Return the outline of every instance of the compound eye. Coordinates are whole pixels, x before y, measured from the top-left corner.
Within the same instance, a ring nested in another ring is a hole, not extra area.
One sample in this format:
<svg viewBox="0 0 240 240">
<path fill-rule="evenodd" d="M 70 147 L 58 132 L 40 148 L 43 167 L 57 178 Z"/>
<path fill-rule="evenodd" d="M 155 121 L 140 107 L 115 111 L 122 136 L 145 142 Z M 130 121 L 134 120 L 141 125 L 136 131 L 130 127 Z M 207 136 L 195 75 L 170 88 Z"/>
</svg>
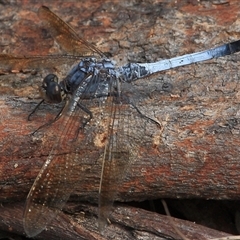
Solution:
<svg viewBox="0 0 240 240">
<path fill-rule="evenodd" d="M 52 82 L 58 83 L 58 77 L 54 74 L 48 74 L 44 79 L 42 83 L 42 87 L 45 89 L 47 88 L 49 84 L 54 83 Z"/>
<path fill-rule="evenodd" d="M 42 84 L 42 88 L 40 88 L 40 91 L 41 95 L 46 102 L 53 103 L 60 103 L 62 100 L 62 95 L 63 97 L 62 91 L 63 91 L 59 83 L 58 84 L 58 79 L 56 75 L 52 74 L 48 74 L 44 79 Z"/>
</svg>

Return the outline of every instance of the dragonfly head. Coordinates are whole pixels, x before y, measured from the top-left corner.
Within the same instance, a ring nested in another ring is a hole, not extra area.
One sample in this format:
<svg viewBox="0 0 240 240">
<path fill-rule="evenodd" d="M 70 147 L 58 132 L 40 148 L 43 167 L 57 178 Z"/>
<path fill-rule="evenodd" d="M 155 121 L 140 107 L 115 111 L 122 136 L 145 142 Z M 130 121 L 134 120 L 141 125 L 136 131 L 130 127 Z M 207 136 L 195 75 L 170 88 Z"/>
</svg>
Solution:
<svg viewBox="0 0 240 240">
<path fill-rule="evenodd" d="M 46 102 L 53 103 L 59 103 L 63 100 L 65 95 L 64 91 L 58 81 L 58 77 L 54 74 L 48 74 L 44 79 L 40 88 L 40 93 L 42 97 Z"/>
</svg>

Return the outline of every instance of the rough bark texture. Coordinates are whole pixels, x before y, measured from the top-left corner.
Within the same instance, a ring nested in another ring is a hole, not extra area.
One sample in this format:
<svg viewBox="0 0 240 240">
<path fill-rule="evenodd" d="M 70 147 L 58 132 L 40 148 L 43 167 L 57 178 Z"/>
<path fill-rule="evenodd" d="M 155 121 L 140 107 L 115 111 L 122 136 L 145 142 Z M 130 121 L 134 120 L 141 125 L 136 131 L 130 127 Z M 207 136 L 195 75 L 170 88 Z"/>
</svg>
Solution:
<svg viewBox="0 0 240 240">
<path fill-rule="evenodd" d="M 184 235 L 190 239 L 205 239 L 225 237 L 230 235 L 183 220 L 175 219 L 170 220 L 168 217 L 137 208 L 120 206 L 116 207 L 111 217 L 112 222 L 105 231 L 101 234 L 98 232 L 96 215 L 97 208 L 88 205 L 68 204 L 68 212 L 74 214 L 74 218 L 66 214 L 62 213 L 57 216 L 47 228 L 47 230 L 38 235 L 35 239 L 87 239 L 91 240 L 118 239 L 156 239 L 160 240 L 169 239 L 179 239 L 179 235 L 174 230 L 173 226 L 180 230 Z M 1 230 L 17 233 L 22 235 L 24 233 L 22 225 L 22 218 L 23 204 L 17 203 L 12 204 L 7 204 L 1 207 Z"/>
<path fill-rule="evenodd" d="M 154 119 L 160 123 L 161 129 L 153 124 L 147 135 L 145 129 L 139 130 L 132 122 L 131 133 L 138 143 L 137 157 L 132 164 L 123 184 L 119 186 L 117 200 L 123 202 L 163 198 L 239 199 L 240 187 L 238 174 L 240 170 L 239 152 L 240 148 L 239 131 L 239 53 L 232 56 L 170 70 L 133 83 L 135 91 L 133 98 L 137 106 L 143 114 Z M 183 1 L 177 2 L 149 1 L 110 1 L 87 1 L 71 3 L 52 3 L 48 6 L 87 40 L 93 43 L 104 52 L 109 52 L 119 66 L 128 62 L 149 62 L 207 49 L 240 38 L 239 23 L 240 3 L 236 0 L 232 0 L 222 4 L 216 4 L 216 1 Z M 46 159 L 62 125 L 55 124 L 35 137 L 29 134 L 56 115 L 61 107 L 55 106 L 44 106 L 30 122 L 25 119 L 37 103 L 38 87 L 45 72 L 54 71 L 61 77 L 67 73 L 69 66 L 57 66 L 53 69 L 39 68 L 34 72 L 24 68 L 22 72 L 14 71 L 0 76 L 0 155 L 0 201 L 4 203 L 5 213 L 18 218 L 18 223 L 10 222 L 4 230 L 22 233 L 19 227 L 22 205 L 14 204 L 19 201 L 24 201 L 33 182 Z M 52 39 L 40 25 L 36 12 L 40 5 L 24 1 L 22 3 L 0 4 L 1 19 L 0 24 L 2 37 L 0 49 L 6 53 L 29 55 L 37 55 L 54 54 L 59 50 Z M 97 202 L 101 163 L 98 159 L 103 150 L 103 145 L 96 143 L 98 137 L 94 135 L 98 130 L 94 123 L 80 137 L 90 143 L 86 148 L 81 147 L 80 158 L 95 164 L 90 171 L 85 173 L 74 194 L 79 200 Z M 126 223 L 123 225 L 153 233 L 148 227 L 144 228 Z M 71 182 L 79 182 L 79 174 L 73 174 Z M 99 235 L 88 237 L 86 232 L 82 235 L 90 239 L 100 239 Z M 94 122 L 99 122 L 99 113 L 94 114 Z M 189 239 L 204 239 L 195 235 L 189 235 Z M 212 234 L 206 237 L 224 236 Z M 72 219 L 69 224 L 63 228 L 70 228 Z M 89 228 L 80 231 L 95 231 Z M 134 220 L 134 216 L 128 212 L 130 218 Z M 76 239 L 73 234 L 73 238 L 61 237 L 65 239 Z M 5 214 L 0 217 L 5 221 L 5 216 Z M 154 239 L 149 236 L 144 239 Z M 171 235 L 170 230 L 165 233 Z M 126 234 L 130 234 L 125 228 Z"/>
</svg>

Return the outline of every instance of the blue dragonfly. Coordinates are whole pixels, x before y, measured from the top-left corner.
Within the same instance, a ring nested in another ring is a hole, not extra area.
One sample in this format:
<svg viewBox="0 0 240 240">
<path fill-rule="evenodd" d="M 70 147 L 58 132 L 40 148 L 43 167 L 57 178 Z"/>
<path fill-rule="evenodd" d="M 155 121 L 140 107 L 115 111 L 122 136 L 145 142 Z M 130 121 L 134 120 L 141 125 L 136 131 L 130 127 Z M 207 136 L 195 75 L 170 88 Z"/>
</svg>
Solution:
<svg viewBox="0 0 240 240">
<path fill-rule="evenodd" d="M 63 208 L 77 184 L 71 180 L 71 175 L 78 174 L 81 179 L 84 175 L 76 172 L 76 166 L 84 164 L 80 153 L 86 145 L 85 139 L 81 137 L 81 132 L 91 128 L 91 124 L 99 124 L 99 133 L 102 152 L 98 157 L 102 160 L 102 168 L 99 189 L 99 229 L 103 230 L 107 222 L 117 190 L 132 163 L 138 156 L 139 148 L 137 139 L 130 134 L 130 126 L 133 122 L 138 127 L 139 131 L 146 132 L 154 126 L 161 127 L 158 122 L 142 114 L 135 105 L 125 94 L 128 85 L 137 80 L 165 70 L 229 55 L 240 51 L 240 40 L 229 43 L 210 49 L 152 63 L 129 63 L 123 66 L 116 67 L 114 62 L 107 58 L 104 53 L 99 50 L 93 45 L 79 37 L 74 29 L 45 6 L 41 6 L 38 11 L 38 15 L 44 22 L 47 29 L 58 43 L 69 54 L 60 56 L 37 56 L 25 57 L 4 54 L 0 54 L 0 66 L 7 68 L 26 66 L 34 68 L 42 64 L 55 65 L 60 63 L 75 61 L 76 58 L 80 60 L 70 71 L 64 79 L 59 81 L 55 74 L 50 74 L 45 77 L 40 88 L 42 99 L 29 116 L 29 120 L 42 103 L 59 103 L 64 102 L 64 106 L 58 114 L 52 121 L 41 126 L 35 132 L 43 130 L 45 126 L 58 123 L 61 127 L 54 145 L 33 184 L 27 197 L 23 219 L 24 229 L 28 237 L 33 237 L 41 233 Z M 95 109 L 100 108 L 107 113 L 100 123 L 94 122 Z M 94 141 L 92 137 L 90 141 Z"/>
</svg>

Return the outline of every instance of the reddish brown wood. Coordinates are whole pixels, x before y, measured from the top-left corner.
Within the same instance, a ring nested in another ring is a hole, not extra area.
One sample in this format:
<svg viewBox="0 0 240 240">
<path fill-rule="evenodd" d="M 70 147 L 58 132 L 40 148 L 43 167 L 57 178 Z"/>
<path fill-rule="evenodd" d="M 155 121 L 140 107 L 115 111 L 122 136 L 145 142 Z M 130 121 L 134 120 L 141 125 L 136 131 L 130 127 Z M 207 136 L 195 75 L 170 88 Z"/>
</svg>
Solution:
<svg viewBox="0 0 240 240">
<path fill-rule="evenodd" d="M 111 218 L 111 224 L 107 227 L 101 235 L 97 230 L 97 217 L 96 219 L 97 208 L 89 205 L 80 205 L 71 203 L 67 206 L 68 211 L 72 210 L 74 217 L 68 215 L 63 213 L 59 214 L 47 227 L 45 231 L 38 235 L 35 239 L 70 239 L 78 239 L 101 240 L 113 238 L 117 240 L 126 239 L 168 239 L 165 237 L 171 237 L 174 239 L 179 239 L 179 235 L 175 232 L 174 227 L 181 231 L 184 235 L 190 239 L 200 240 L 207 239 L 225 237 L 231 235 L 211 229 L 187 221 L 171 218 L 158 214 L 146 211 L 138 208 L 117 206 Z M 19 203 L 9 204 L 10 203 L 1 205 L 0 226 L 1 230 L 13 233 L 24 234 L 22 226 L 22 218 L 23 204 Z"/>
<path fill-rule="evenodd" d="M 124 184 L 119 186 L 117 200 L 122 201 L 142 201 L 146 199 L 169 197 L 228 199 L 238 199 L 240 190 L 238 175 L 240 169 L 239 158 L 239 53 L 233 56 L 168 71 L 134 83 L 139 93 L 137 105 L 144 114 L 159 121 L 162 127 L 154 132 L 151 142 L 147 145 L 140 131 L 133 126 L 132 133 L 138 138 L 141 151 L 133 164 Z M 156 2 L 152 4 L 144 3 L 138 5 L 128 1 L 120 4 L 116 0 L 105 4 L 100 1 L 72 3 L 52 4 L 48 6 L 90 41 L 95 43 L 102 51 L 111 52 L 119 66 L 129 61 L 146 62 L 202 50 L 227 42 L 239 39 L 238 22 L 240 8 L 238 0 L 233 0 L 225 5 L 200 5 L 186 4 L 185 0 L 178 5 Z M 37 100 L 27 99 L 36 97 L 38 86 L 42 78 L 46 73 L 43 69 L 36 72 L 28 72 L 2 75 L 0 79 L 0 177 L 0 201 L 4 202 L 24 200 L 43 163 L 44 163 L 57 135 L 58 126 L 54 125 L 46 136 L 31 137 L 29 134 L 56 114 L 58 109 L 53 110 L 47 106 L 34 117 L 34 121 L 29 122 L 25 119 L 34 107 Z M 0 8 L 1 16 L 6 16 L 6 21 L 0 23 L 2 32 L 4 32 L 1 50 L 18 54 L 46 54 L 58 51 L 53 45 L 53 41 L 40 26 L 36 13 L 39 5 L 28 2 L 20 5 L 7 5 Z M 82 200 L 91 200 L 97 203 L 101 162 L 97 161 L 93 168 L 85 175 L 83 180 L 74 193 Z M 103 146 L 90 145 L 80 154 L 90 161 L 95 161 Z M 60 77 L 65 75 L 69 68 L 56 66 L 56 70 Z M 79 176 L 72 174 L 72 182 L 77 181 Z M 163 84 L 169 84 L 169 90 L 165 91 Z"/>
</svg>

